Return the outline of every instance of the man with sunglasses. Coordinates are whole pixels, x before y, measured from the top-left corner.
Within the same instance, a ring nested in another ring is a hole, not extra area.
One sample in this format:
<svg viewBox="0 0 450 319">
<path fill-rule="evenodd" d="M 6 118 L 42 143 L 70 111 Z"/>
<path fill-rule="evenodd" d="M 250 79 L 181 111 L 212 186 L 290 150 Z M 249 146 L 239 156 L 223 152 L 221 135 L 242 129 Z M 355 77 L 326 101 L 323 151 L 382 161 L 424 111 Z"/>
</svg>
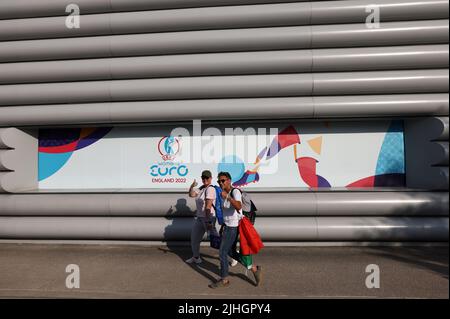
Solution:
<svg viewBox="0 0 450 319">
<path fill-rule="evenodd" d="M 216 193 L 215 188 L 211 186 L 212 180 L 212 173 L 208 170 L 206 170 L 201 173 L 202 185 L 200 188 L 196 188 L 197 184 L 195 179 L 189 190 L 189 195 L 191 198 L 195 198 L 196 206 L 196 215 L 191 233 L 191 245 L 193 256 L 185 261 L 191 265 L 192 263 L 199 264 L 202 262 L 200 255 L 200 244 L 206 232 L 214 229 L 216 220 L 215 215 L 215 210 L 213 204 L 216 199 Z"/>
<path fill-rule="evenodd" d="M 238 229 L 240 219 L 243 217 L 242 210 L 242 196 L 240 191 L 232 187 L 231 175 L 227 172 L 220 172 L 218 176 L 218 182 L 222 190 L 221 195 L 223 199 L 223 217 L 224 223 L 220 230 L 222 237 L 219 255 L 220 255 L 220 272 L 221 278 L 216 282 L 209 285 L 209 287 L 214 289 L 229 286 L 228 273 L 229 266 L 228 261 L 228 256 L 233 257 L 235 260 L 237 258 L 235 249 L 239 232 Z M 259 285 L 261 280 L 261 267 L 252 265 L 251 269 L 254 275 L 256 281 L 256 285 Z"/>
</svg>

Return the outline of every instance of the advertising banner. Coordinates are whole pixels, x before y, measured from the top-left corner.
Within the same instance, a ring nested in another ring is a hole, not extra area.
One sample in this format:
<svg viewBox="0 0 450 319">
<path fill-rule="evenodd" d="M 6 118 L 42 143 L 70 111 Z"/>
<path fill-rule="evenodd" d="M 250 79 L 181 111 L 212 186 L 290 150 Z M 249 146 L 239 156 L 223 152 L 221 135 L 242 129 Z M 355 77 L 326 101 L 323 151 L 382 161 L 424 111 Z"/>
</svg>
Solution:
<svg viewBox="0 0 450 319">
<path fill-rule="evenodd" d="M 388 121 L 349 121 L 315 122 L 300 121 L 289 123 L 262 122 L 249 124 L 236 122 L 209 124 L 201 121 L 180 125 L 155 125 L 54 129 L 41 129 L 39 135 L 39 188 L 49 190 L 98 190 L 161 189 L 186 190 L 195 178 L 199 181 L 202 170 L 209 169 L 215 177 L 219 171 L 230 172 L 235 187 L 267 188 L 394 187 L 405 187 L 404 137 L 402 121 Z"/>
</svg>

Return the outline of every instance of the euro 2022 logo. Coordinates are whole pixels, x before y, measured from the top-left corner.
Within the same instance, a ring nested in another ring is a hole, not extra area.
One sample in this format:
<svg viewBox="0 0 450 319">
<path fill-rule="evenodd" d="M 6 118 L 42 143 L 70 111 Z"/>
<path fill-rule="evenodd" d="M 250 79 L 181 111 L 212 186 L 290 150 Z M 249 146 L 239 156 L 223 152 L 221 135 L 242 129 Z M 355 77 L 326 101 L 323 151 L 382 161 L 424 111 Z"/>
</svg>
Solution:
<svg viewBox="0 0 450 319">
<path fill-rule="evenodd" d="M 187 181 L 186 176 L 189 171 L 186 165 L 181 163 L 175 163 L 174 161 L 176 157 L 181 151 L 181 143 L 178 137 L 170 136 L 164 136 L 158 143 L 157 147 L 159 153 L 162 157 L 163 161 L 151 166 L 150 169 L 150 175 L 153 177 L 152 180 L 153 183 L 162 183 L 166 184 L 181 183 L 186 183 Z"/>
<path fill-rule="evenodd" d="M 158 146 L 158 150 L 161 155 L 163 160 L 166 161 L 173 161 L 180 150 L 180 142 L 177 137 L 169 136 L 165 136 L 159 141 Z"/>
</svg>

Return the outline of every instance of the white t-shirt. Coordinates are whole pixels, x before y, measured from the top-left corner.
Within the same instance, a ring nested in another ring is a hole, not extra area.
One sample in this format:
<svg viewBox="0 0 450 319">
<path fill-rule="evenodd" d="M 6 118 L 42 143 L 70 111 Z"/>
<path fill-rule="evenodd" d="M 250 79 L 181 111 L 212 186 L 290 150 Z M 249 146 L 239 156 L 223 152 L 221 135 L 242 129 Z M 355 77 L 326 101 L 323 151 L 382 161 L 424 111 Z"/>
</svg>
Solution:
<svg viewBox="0 0 450 319">
<path fill-rule="evenodd" d="M 239 212 L 233 207 L 228 199 L 226 199 L 223 203 L 223 217 L 225 225 L 231 227 L 238 227 L 240 219 L 243 217 L 242 212 L 242 208 Z M 233 189 L 232 194 L 233 196 L 230 195 L 234 200 L 242 202 L 242 196 L 241 192 L 237 189 Z"/>
<path fill-rule="evenodd" d="M 216 198 L 216 192 L 214 187 L 213 186 L 209 186 L 202 189 L 195 189 L 195 191 L 197 195 L 195 200 L 196 204 L 197 211 L 196 216 L 199 217 L 206 217 L 205 209 L 206 207 L 206 199 L 211 199 L 213 204 L 214 205 Z M 212 216 L 215 216 L 215 212 L 214 207 L 211 207 L 211 212 Z"/>
</svg>

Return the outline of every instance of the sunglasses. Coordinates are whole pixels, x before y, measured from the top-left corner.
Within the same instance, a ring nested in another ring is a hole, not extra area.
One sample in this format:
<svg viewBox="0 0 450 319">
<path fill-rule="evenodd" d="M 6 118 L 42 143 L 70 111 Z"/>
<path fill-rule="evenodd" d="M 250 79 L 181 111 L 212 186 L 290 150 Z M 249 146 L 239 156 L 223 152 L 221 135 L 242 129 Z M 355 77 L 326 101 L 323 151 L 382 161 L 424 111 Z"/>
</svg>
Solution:
<svg viewBox="0 0 450 319">
<path fill-rule="evenodd" d="M 220 179 L 222 180 L 218 180 L 218 183 L 224 183 L 228 180 L 224 179 Z"/>
<path fill-rule="evenodd" d="M 202 180 L 211 178 L 206 176 L 201 176 L 201 178 Z"/>
</svg>

